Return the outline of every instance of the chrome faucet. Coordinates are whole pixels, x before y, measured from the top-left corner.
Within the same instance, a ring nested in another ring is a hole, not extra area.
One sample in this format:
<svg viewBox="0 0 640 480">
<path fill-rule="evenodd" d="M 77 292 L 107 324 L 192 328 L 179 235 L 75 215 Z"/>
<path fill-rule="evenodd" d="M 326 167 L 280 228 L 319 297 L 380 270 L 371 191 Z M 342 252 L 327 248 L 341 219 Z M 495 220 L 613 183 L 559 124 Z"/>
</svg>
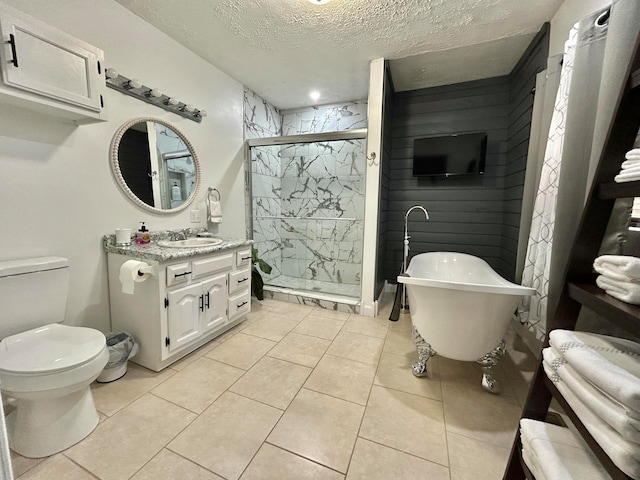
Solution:
<svg viewBox="0 0 640 480">
<path fill-rule="evenodd" d="M 187 238 L 187 234 L 183 230 L 181 231 L 171 231 L 170 236 L 172 241 L 181 240 L 186 240 Z"/>
<path fill-rule="evenodd" d="M 403 269 L 402 273 L 405 273 L 407 268 L 407 262 L 409 251 L 409 239 L 410 237 L 408 233 L 408 219 L 409 215 L 412 211 L 416 209 L 421 210 L 424 214 L 426 219 L 429 220 L 429 216 L 427 211 L 423 206 L 416 205 L 409 208 L 405 214 L 404 219 L 404 239 L 403 262 Z M 406 286 L 407 285 L 403 284 L 402 305 L 403 309 L 407 307 L 406 296 Z"/>
</svg>

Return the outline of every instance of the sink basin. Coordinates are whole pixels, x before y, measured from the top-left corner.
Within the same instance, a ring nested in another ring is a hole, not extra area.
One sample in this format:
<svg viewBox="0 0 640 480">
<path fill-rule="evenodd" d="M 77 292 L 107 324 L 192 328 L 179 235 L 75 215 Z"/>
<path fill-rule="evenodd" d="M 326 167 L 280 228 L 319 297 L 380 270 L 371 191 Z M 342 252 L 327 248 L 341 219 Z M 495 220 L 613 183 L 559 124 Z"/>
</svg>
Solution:
<svg viewBox="0 0 640 480">
<path fill-rule="evenodd" d="M 182 248 L 187 248 L 208 247 L 218 245 L 222 243 L 222 239 L 212 238 L 190 238 L 183 240 L 161 240 L 156 243 L 161 247 Z"/>
</svg>

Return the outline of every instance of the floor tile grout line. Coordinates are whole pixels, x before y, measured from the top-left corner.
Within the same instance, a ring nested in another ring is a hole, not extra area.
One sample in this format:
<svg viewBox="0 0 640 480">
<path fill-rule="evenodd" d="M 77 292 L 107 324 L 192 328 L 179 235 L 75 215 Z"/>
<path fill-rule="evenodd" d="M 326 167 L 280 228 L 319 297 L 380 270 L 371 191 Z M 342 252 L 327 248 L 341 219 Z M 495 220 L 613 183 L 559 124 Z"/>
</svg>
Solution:
<svg viewBox="0 0 640 480">
<path fill-rule="evenodd" d="M 378 441 L 362 436 L 358 435 L 358 438 L 375 444 L 395 451 L 412 457 L 417 459 L 431 463 L 445 468 L 450 470 L 450 465 L 445 465 L 436 461 L 425 458 L 410 452 L 405 451 L 393 446 L 387 445 Z"/>
<path fill-rule="evenodd" d="M 367 399 L 365 405 L 356 436 L 355 440 L 352 447 L 351 452 L 347 466 L 347 470 L 345 474 L 345 478 L 348 476 L 353 458 L 358 438 L 361 438 L 360 435 L 362 428 L 367 412 L 367 408 L 369 407 L 369 403 L 375 382 L 376 377 L 379 369 L 382 355 L 382 349 L 381 349 L 376 366 L 373 380 L 368 392 Z M 386 343 L 386 334 L 384 340 Z M 384 341 L 382 347 L 384 349 Z"/>
<path fill-rule="evenodd" d="M 63 451 L 48 457 L 47 458 L 47 459 L 55 457 L 57 455 L 61 455 L 72 463 L 80 468 L 84 471 L 88 473 L 93 477 L 99 480 L 100 480 L 100 477 L 92 472 L 82 465 L 77 462 L 72 458 L 68 456 L 64 453 L 66 451 Z M 24 474 L 20 476 L 22 477 Z"/>
<path fill-rule="evenodd" d="M 341 472 L 330 466 L 324 464 L 316 460 L 312 459 L 283 447 L 270 442 L 266 439 L 263 443 L 264 446 L 266 444 L 284 451 L 317 465 L 337 473 L 346 477 L 346 473 Z"/>
</svg>

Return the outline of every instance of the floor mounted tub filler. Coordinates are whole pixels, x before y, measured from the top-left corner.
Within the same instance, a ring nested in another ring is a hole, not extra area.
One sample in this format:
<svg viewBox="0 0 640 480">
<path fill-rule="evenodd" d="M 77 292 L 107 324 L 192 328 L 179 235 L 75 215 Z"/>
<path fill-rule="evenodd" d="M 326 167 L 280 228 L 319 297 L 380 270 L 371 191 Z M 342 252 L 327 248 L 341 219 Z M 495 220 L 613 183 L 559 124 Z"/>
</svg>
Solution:
<svg viewBox="0 0 640 480">
<path fill-rule="evenodd" d="M 437 354 L 454 360 L 467 361 L 476 361 L 483 366 L 482 387 L 491 393 L 499 393 L 499 386 L 492 374 L 492 369 L 506 352 L 503 338 L 515 309 L 523 296 L 535 293 L 535 289 L 521 286 L 507 281 L 499 275 L 482 259 L 466 254 L 451 252 L 431 252 L 416 255 L 411 260 L 406 272 L 398 277 L 398 281 L 406 285 L 413 327 L 412 331 L 418 352 L 418 362 L 412 365 L 413 374 L 420 377 L 427 375 L 427 360 Z"/>
</svg>

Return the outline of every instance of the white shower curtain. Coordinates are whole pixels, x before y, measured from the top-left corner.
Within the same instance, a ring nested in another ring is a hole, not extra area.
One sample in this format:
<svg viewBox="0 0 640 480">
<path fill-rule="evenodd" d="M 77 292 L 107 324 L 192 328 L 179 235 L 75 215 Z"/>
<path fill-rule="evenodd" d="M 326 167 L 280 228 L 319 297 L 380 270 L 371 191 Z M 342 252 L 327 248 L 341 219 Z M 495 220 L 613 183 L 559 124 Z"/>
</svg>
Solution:
<svg viewBox="0 0 640 480">
<path fill-rule="evenodd" d="M 571 29 L 565 48 L 559 86 L 556 97 L 544 158 L 540 182 L 535 201 L 521 285 L 536 288 L 536 294 L 530 297 L 524 297 L 518 309 L 519 321 L 533 331 L 540 341 L 544 338 L 546 331 L 546 319 L 551 257 L 555 222 L 556 202 L 563 149 L 570 89 L 578 35 L 577 25 Z"/>
</svg>

